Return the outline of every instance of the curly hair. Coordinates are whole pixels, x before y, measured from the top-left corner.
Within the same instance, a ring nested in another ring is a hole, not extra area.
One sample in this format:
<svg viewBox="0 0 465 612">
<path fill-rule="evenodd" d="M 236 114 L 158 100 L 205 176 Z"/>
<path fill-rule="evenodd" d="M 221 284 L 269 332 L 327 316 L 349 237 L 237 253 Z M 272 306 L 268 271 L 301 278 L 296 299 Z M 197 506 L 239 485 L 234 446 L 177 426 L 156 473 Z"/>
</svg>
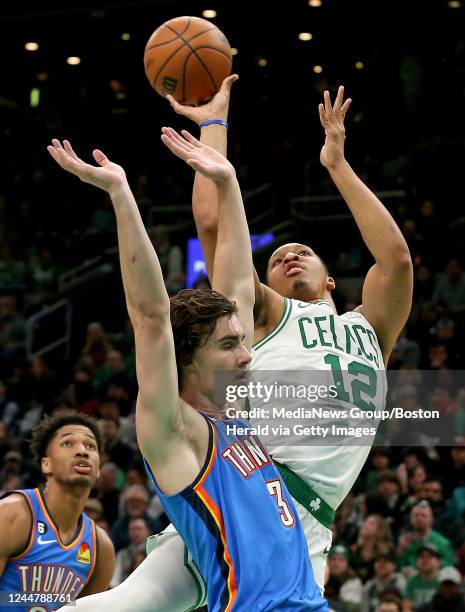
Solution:
<svg viewBox="0 0 465 612">
<path fill-rule="evenodd" d="M 103 446 L 102 438 L 97 424 L 97 420 L 85 414 L 69 409 L 63 409 L 56 411 L 52 416 L 46 416 L 33 428 L 30 443 L 34 458 L 39 465 L 43 457 L 47 456 L 47 448 L 59 429 L 67 425 L 81 425 L 88 428 L 92 432 L 96 439 L 99 454 L 102 452 Z"/>
<path fill-rule="evenodd" d="M 230 317 L 237 312 L 236 304 L 216 291 L 205 288 L 199 289 L 186 289 L 180 291 L 170 299 L 170 312 L 176 355 L 176 361 L 178 372 L 179 388 L 182 389 L 183 367 L 190 365 L 193 361 L 197 349 L 205 345 L 214 330 L 218 320 L 225 316 Z"/>
</svg>

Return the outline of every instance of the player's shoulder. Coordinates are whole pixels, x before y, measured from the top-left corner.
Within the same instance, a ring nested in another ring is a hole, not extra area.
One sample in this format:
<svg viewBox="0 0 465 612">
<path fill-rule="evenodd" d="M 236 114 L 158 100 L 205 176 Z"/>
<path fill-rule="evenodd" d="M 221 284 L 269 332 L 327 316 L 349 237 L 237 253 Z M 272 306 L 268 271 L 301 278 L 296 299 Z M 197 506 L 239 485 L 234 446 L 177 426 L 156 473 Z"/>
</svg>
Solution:
<svg viewBox="0 0 465 612">
<path fill-rule="evenodd" d="M 98 525 L 95 525 L 97 545 L 99 550 L 99 554 L 114 554 L 114 546 L 112 541 L 107 531 Z"/>
<path fill-rule="evenodd" d="M 7 543 L 7 552 L 9 556 L 16 554 L 21 551 L 26 547 L 28 539 L 30 538 L 33 518 L 31 509 L 25 494 L 17 492 L 13 492 L 0 500 L 0 533 L 9 534 L 5 539 L 5 543 Z M 1 536 L 0 540 L 4 540 Z"/>
<path fill-rule="evenodd" d="M 10 515 L 12 518 L 21 520 L 22 517 L 30 518 L 31 514 L 30 505 L 25 491 L 22 492 L 18 491 L 13 491 L 1 499 L 0 500 L 0 515 L 2 520 Z"/>
<path fill-rule="evenodd" d="M 338 314 L 339 318 L 350 321 L 363 321 L 367 323 L 371 326 L 363 311 L 363 305 L 360 305 L 353 309 L 354 310 L 347 311 L 339 315 Z"/>
</svg>

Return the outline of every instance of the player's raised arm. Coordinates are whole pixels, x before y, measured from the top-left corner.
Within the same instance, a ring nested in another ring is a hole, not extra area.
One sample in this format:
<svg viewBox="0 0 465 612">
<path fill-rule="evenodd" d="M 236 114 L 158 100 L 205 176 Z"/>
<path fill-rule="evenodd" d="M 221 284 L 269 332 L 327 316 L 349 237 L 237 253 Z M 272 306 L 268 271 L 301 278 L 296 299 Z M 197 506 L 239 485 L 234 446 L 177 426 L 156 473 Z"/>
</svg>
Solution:
<svg viewBox="0 0 465 612">
<path fill-rule="evenodd" d="M 398 336 L 408 317 L 411 309 L 413 285 L 413 270 L 409 249 L 401 232 L 391 215 L 371 190 L 360 180 L 344 157 L 344 141 L 345 137 L 344 118 L 350 104 L 350 98 L 343 102 L 344 88 L 340 87 L 333 106 L 328 90 L 324 94 L 324 103 L 319 105 L 320 120 L 325 132 L 325 142 L 320 155 L 320 161 L 328 170 L 332 179 L 352 212 L 363 239 L 376 262 L 368 272 L 363 288 L 362 305 L 359 309 L 376 330 L 386 363 Z"/>
<path fill-rule="evenodd" d="M 248 343 L 252 345 L 253 333 L 253 319 L 254 289 L 251 244 L 240 190 L 233 167 L 225 157 L 211 147 L 203 144 L 186 131 L 182 131 L 183 137 L 170 128 L 163 128 L 162 140 L 169 149 L 193 168 L 213 182 L 217 191 L 218 209 L 218 235 L 213 267 L 212 288 L 237 303 L 240 319 L 244 329 Z"/>
<path fill-rule="evenodd" d="M 167 98 L 175 112 L 192 120 L 198 125 L 210 121 L 221 121 L 225 123 L 211 123 L 201 128 L 200 142 L 209 146 L 227 157 L 227 126 L 231 88 L 233 84 L 239 77 L 235 73 L 224 80 L 220 89 L 209 103 L 197 107 L 183 105 L 178 102 L 169 94 Z M 198 235 L 206 261 L 207 272 L 211 282 L 213 277 L 213 267 L 217 242 L 218 222 L 218 192 L 213 181 L 202 173 L 196 172 L 194 183 L 192 199 L 193 212 Z M 255 313 L 259 314 L 264 298 L 264 292 L 267 288 L 260 282 L 258 275 L 254 268 L 255 296 Z M 232 233 L 237 228 L 231 228 Z"/>
<path fill-rule="evenodd" d="M 137 376 L 139 387 L 136 416 L 138 443 L 142 452 L 151 465 L 164 462 L 173 449 L 173 444 L 177 440 L 181 420 L 174 346 L 170 321 L 170 303 L 165 287 L 161 268 L 152 244 L 146 232 L 136 203 L 127 181 L 123 168 L 113 163 L 99 150 L 92 152 L 98 166 L 88 164 L 77 157 L 69 142 L 65 141 L 63 148 L 58 140 L 53 140 L 53 146 L 48 147 L 49 153 L 61 167 L 82 180 L 107 192 L 110 196 L 116 215 L 120 260 L 124 289 L 128 311 L 135 331 Z"/>
</svg>

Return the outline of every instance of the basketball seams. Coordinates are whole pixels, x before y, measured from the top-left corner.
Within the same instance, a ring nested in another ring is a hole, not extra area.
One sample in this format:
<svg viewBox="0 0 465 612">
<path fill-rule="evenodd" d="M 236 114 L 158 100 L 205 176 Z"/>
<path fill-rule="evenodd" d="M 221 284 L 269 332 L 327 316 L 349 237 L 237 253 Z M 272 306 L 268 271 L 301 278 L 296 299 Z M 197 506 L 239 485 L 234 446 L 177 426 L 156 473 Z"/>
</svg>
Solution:
<svg viewBox="0 0 465 612">
<path fill-rule="evenodd" d="M 217 89 L 217 85 L 209 69 L 206 64 L 198 54 L 197 56 L 196 50 L 191 48 L 194 55 L 204 68 L 208 75 L 212 83 L 214 88 Z"/>
<path fill-rule="evenodd" d="M 185 101 L 186 83 L 186 76 L 187 64 L 189 59 L 192 55 L 192 50 L 186 57 L 183 67 L 182 72 L 182 95 L 181 102 L 183 105 Z"/>
<path fill-rule="evenodd" d="M 171 27 L 164 24 L 161 25 L 160 28 L 165 28 L 172 32 L 176 34 L 176 37 L 162 43 L 158 43 L 146 48 L 145 52 L 150 51 L 150 50 L 173 42 L 184 34 L 190 26 L 191 20 L 189 16 L 186 27 L 184 29 L 181 33 L 179 33 Z"/>
<path fill-rule="evenodd" d="M 191 22 L 191 17 L 189 16 L 188 18 L 186 27 L 180 33 L 178 32 L 171 26 L 164 24 L 162 25 L 165 27 L 176 33 L 178 36 L 182 37 L 183 34 L 187 31 L 190 26 Z"/>
<path fill-rule="evenodd" d="M 193 22 L 189 16 L 187 23 L 181 33 L 168 24 L 162 24 L 161 27 L 173 33 L 176 37 L 160 43 L 156 43 L 146 48 L 145 53 L 160 47 L 175 43 L 179 37 L 181 43 L 163 63 L 158 70 L 155 76 L 151 81 L 154 88 L 158 91 L 157 84 L 161 74 L 165 71 L 169 71 L 168 65 L 177 55 L 181 50 L 187 47 L 187 50 L 181 71 L 182 85 L 182 103 L 185 103 L 188 88 L 186 84 L 186 79 L 188 75 L 187 63 L 193 55 L 199 63 L 199 68 L 204 70 L 214 89 L 218 89 L 216 82 L 206 60 L 205 61 L 197 51 L 204 49 L 208 51 L 215 51 L 221 56 L 230 62 L 232 58 L 224 51 L 208 44 L 202 45 L 196 48 L 190 44 L 198 38 L 211 32 L 219 31 L 217 27 L 213 25 L 199 32 L 188 38 L 186 34 Z M 179 58 L 176 63 L 180 67 Z M 212 39 L 211 44 L 215 44 Z"/>
<path fill-rule="evenodd" d="M 169 26 L 165 26 L 178 36 L 183 42 L 185 44 L 190 47 L 189 43 L 193 40 L 194 40 L 200 36 L 213 30 L 217 30 L 218 29 L 214 26 L 212 27 L 202 31 L 192 36 L 191 38 L 187 39 L 182 36 L 182 34 L 178 34 L 174 29 Z"/>
<path fill-rule="evenodd" d="M 213 26 L 196 34 L 189 39 L 185 39 L 182 35 L 177 32 L 170 26 L 165 26 L 178 36 L 183 42 L 182 47 L 178 48 L 164 65 L 163 65 L 158 73 L 154 83 L 155 84 L 161 71 L 178 51 L 185 46 L 189 48 L 191 52 L 185 59 L 182 71 L 182 98 L 183 104 L 185 99 L 186 83 L 185 85 L 187 65 L 188 61 L 193 54 L 196 57 L 207 73 L 214 87 L 217 88 L 217 85 L 204 61 L 197 55 L 196 50 L 192 47 L 190 43 L 197 38 L 202 35 L 213 30 L 217 30 L 216 26 Z M 224 54 L 220 51 L 223 56 Z"/>
<path fill-rule="evenodd" d="M 206 49 L 214 51 L 220 54 L 224 57 L 230 61 L 232 61 L 231 58 L 231 56 L 226 53 L 215 47 L 207 46 L 209 45 L 205 45 L 203 46 L 197 47 L 193 50 L 196 51 L 198 51 L 204 49 Z"/>
<path fill-rule="evenodd" d="M 153 80 L 153 86 L 155 87 L 157 81 L 160 74 L 165 67 L 178 52 L 186 46 L 183 42 L 173 53 L 169 58 L 165 60 L 165 61 L 160 68 L 157 73 Z"/>
</svg>

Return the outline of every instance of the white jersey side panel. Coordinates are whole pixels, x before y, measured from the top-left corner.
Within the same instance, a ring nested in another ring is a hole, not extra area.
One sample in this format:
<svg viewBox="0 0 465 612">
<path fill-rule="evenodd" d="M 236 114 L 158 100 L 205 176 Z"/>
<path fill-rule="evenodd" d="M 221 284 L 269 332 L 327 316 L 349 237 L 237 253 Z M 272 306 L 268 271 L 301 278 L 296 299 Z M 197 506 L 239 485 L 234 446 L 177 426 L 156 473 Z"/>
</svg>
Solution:
<svg viewBox="0 0 465 612">
<path fill-rule="evenodd" d="M 257 371 L 280 371 L 279 382 L 292 383 L 285 371 L 316 370 L 331 383 L 337 368 L 344 373 L 346 390 L 344 402 L 338 398 L 331 400 L 332 405 L 346 408 L 353 406 L 355 394 L 351 394 L 351 381 L 359 380 L 353 390 L 370 380 L 372 386 L 370 399 L 377 409 L 384 407 L 387 389 L 386 375 L 380 347 L 374 329 L 361 313 L 353 312 L 337 315 L 330 303 L 321 300 L 309 303 L 286 299 L 283 317 L 273 332 L 256 344 L 252 352 L 252 370 Z M 289 444 L 283 436 L 275 438 L 271 435 L 264 439 L 274 459 L 286 465 L 304 479 L 335 511 L 352 487 L 366 460 L 371 448 L 371 440 L 364 440 L 364 444 L 359 446 L 339 444 L 331 446 L 324 446 L 310 438 L 302 443 L 302 437 L 298 446 Z M 252 417 L 253 409 L 270 408 L 270 403 L 266 404 L 263 398 L 249 398 Z M 266 421 L 259 418 L 250 418 L 251 424 L 256 427 L 265 425 Z M 286 399 L 286 408 L 293 408 L 292 400 Z M 363 393 L 358 395 L 358 403 L 363 402 Z M 302 406 L 302 401 L 295 400 L 295 407 Z"/>
</svg>

